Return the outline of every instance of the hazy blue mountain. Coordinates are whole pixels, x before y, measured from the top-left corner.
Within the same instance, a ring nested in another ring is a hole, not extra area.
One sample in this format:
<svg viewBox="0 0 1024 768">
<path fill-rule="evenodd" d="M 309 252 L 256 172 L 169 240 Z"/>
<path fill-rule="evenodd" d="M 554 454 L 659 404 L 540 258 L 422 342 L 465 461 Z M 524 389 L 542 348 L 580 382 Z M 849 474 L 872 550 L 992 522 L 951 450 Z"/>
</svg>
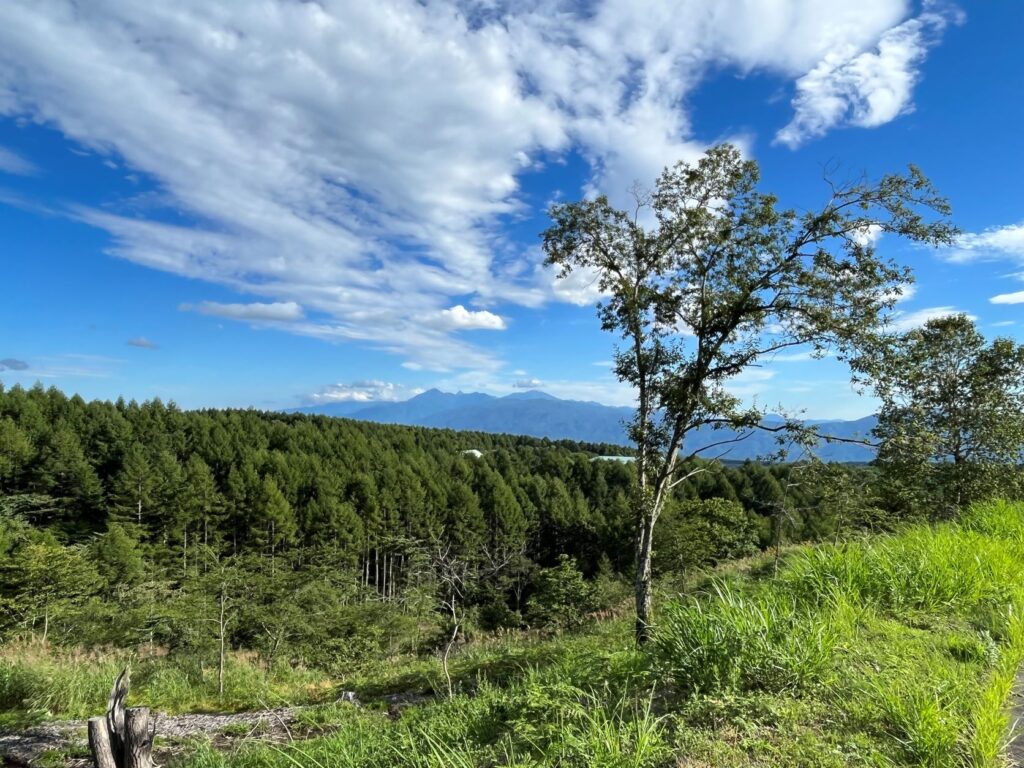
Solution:
<svg viewBox="0 0 1024 768">
<path fill-rule="evenodd" d="M 558 401 L 558 398 L 544 392 L 537 390 L 526 390 L 526 391 L 510 394 L 501 399 L 508 400 L 534 400 L 538 399 L 543 400 L 551 400 Z"/>
<path fill-rule="evenodd" d="M 601 442 L 623 444 L 627 442 L 622 422 L 633 414 L 631 408 L 618 408 L 585 402 L 560 400 L 554 397 L 525 399 L 508 396 L 491 402 L 465 406 L 455 410 L 436 414 L 422 421 L 422 425 L 464 430 L 511 433 L 556 439 L 569 439 L 584 442 Z"/>
<path fill-rule="evenodd" d="M 501 397 L 478 393 L 446 393 L 433 388 L 406 401 L 365 403 L 343 402 L 304 407 L 294 411 L 378 422 L 520 435 L 628 445 L 624 422 L 632 415 L 632 409 L 579 401 L 562 400 L 541 391 L 529 390 Z M 710 457 L 719 456 L 724 460 L 741 460 L 771 455 L 779 449 L 773 433 L 755 431 L 748 438 L 733 444 L 709 448 L 703 455 Z M 870 416 L 857 420 L 817 420 L 813 422 L 820 433 L 843 438 L 868 438 L 876 417 Z M 870 461 L 874 455 L 873 449 L 846 443 L 822 443 L 817 453 L 825 460 L 852 462 Z M 704 429 L 688 436 L 687 451 L 729 439 L 733 435 L 730 431 Z M 780 417 L 769 415 L 764 421 L 773 424 L 780 423 Z"/>
<path fill-rule="evenodd" d="M 418 425 L 425 425 L 425 421 L 443 413 L 456 412 L 462 409 L 491 403 L 499 399 L 493 396 L 481 393 L 446 393 L 436 389 L 431 389 L 405 401 L 373 403 L 358 412 L 352 418 L 383 423 Z"/>
</svg>

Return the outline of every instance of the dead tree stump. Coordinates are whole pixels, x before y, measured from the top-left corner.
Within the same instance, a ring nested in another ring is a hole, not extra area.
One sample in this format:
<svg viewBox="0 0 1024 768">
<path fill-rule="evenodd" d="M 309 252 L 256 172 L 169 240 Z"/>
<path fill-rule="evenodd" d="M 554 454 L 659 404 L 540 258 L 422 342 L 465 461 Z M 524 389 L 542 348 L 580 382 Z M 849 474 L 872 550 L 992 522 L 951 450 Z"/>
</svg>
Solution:
<svg viewBox="0 0 1024 768">
<path fill-rule="evenodd" d="M 96 768 L 155 768 L 151 754 L 154 735 L 150 728 L 149 708 L 143 707 L 125 708 L 124 704 L 129 688 L 129 673 L 127 667 L 118 677 L 114 684 L 108 702 L 108 707 L 105 717 L 92 717 L 88 723 L 89 746 Z"/>
</svg>

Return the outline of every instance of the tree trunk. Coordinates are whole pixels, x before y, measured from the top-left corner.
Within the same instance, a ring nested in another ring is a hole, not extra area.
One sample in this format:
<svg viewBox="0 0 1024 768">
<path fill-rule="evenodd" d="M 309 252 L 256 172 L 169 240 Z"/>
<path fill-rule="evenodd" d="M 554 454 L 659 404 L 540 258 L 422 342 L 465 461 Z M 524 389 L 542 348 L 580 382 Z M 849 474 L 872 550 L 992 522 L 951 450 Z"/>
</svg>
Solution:
<svg viewBox="0 0 1024 768">
<path fill-rule="evenodd" d="M 153 736 L 149 726 L 149 709 L 145 707 L 134 707 L 126 710 L 125 715 L 125 732 L 123 768 L 154 768 L 151 752 L 153 740 Z"/>
<path fill-rule="evenodd" d="M 88 741 L 90 750 L 97 768 L 118 768 L 118 764 L 115 759 L 105 716 L 89 718 L 88 725 Z"/>
<path fill-rule="evenodd" d="M 635 630 L 637 645 L 644 645 L 651 639 L 652 621 L 652 571 L 651 567 L 652 549 L 653 519 L 646 511 L 638 522 L 636 559 L 635 596 L 636 622 Z"/>
<path fill-rule="evenodd" d="M 453 631 L 445 647 L 442 658 L 442 665 L 447 684 L 448 694 L 448 698 L 453 698 L 454 694 L 453 685 L 448 663 L 450 654 L 458 636 L 460 624 L 457 612 L 456 599 L 453 595 L 450 606 L 453 623 Z"/>
<path fill-rule="evenodd" d="M 225 616 L 225 596 L 222 588 L 220 596 L 219 615 L 219 653 L 218 676 L 218 687 L 219 697 L 223 699 L 224 689 L 225 663 L 225 637 L 226 633 Z"/>
</svg>

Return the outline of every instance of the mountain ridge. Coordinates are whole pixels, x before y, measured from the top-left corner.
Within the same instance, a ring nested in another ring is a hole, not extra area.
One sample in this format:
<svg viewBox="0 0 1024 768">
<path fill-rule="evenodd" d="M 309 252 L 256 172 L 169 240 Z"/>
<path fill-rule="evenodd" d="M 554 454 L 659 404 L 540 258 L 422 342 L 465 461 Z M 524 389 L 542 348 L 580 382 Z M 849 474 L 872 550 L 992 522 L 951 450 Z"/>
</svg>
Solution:
<svg viewBox="0 0 1024 768">
<path fill-rule="evenodd" d="M 314 414 L 382 423 L 495 433 L 514 434 L 543 438 L 572 440 L 582 442 L 630 445 L 623 423 L 633 415 L 633 408 L 624 406 L 609 406 L 591 402 L 561 399 L 539 390 L 528 390 L 504 396 L 496 396 L 478 392 L 447 393 L 435 388 L 403 401 L 345 401 L 294 408 L 287 412 Z M 757 431 L 720 453 L 724 460 L 740 460 L 760 458 L 776 452 L 778 448 L 774 433 Z M 807 420 L 825 434 L 845 440 L 868 438 L 877 418 L 873 415 L 854 420 L 826 419 Z M 815 453 L 825 461 L 866 462 L 874 458 L 874 449 L 853 443 L 822 441 Z M 705 427 L 688 436 L 688 450 L 698 449 L 735 436 L 730 430 L 712 430 Z M 768 415 L 765 422 L 777 421 L 778 416 Z M 717 455 L 713 449 L 706 456 L 711 457 Z"/>
</svg>

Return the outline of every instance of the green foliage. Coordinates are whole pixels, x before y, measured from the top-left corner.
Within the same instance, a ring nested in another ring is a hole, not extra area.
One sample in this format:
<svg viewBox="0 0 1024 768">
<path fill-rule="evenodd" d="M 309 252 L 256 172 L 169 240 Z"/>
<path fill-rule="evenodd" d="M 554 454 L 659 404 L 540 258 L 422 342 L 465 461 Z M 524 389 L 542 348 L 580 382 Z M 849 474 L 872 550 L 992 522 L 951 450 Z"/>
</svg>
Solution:
<svg viewBox="0 0 1024 768">
<path fill-rule="evenodd" d="M 596 610 L 597 605 L 593 586 L 585 581 L 582 574 L 571 559 L 563 554 L 556 567 L 542 570 L 538 575 L 534 594 L 530 597 L 527 621 L 535 626 L 560 629 L 575 628 L 583 624 L 589 612 Z"/>
<path fill-rule="evenodd" d="M 715 585 L 711 602 L 696 597 L 665 608 L 654 643 L 655 653 L 663 667 L 680 689 L 704 693 L 762 690 L 777 691 L 802 688 L 820 682 L 828 669 L 840 630 L 841 619 L 836 615 L 814 616 L 802 610 L 788 594 L 769 587 L 744 595 L 720 583 Z"/>
<path fill-rule="evenodd" d="M 963 314 L 929 320 L 923 327 L 906 333 L 893 345 L 884 347 L 866 366 L 866 376 L 883 402 L 875 432 L 882 442 L 878 460 L 891 497 L 914 512 L 932 505 L 931 514 L 948 516 L 972 502 L 1015 490 L 1016 470 L 1024 443 L 1024 346 L 1002 337 L 988 344 L 971 319 Z"/>
<path fill-rule="evenodd" d="M 658 545 L 655 549 L 653 563 L 658 572 L 681 572 L 692 568 L 713 565 L 724 560 L 741 558 L 754 554 L 758 549 L 758 529 L 753 517 L 747 513 L 739 502 L 718 498 L 690 500 L 668 505 L 662 518 Z"/>
<path fill-rule="evenodd" d="M 131 700 L 168 712 L 210 712 L 267 708 L 285 703 L 299 704 L 315 701 L 328 689 L 323 674 L 299 668 L 278 667 L 270 671 L 244 658 L 232 657 L 227 667 L 224 697 L 218 694 L 216 669 L 201 665 L 196 659 L 151 657 L 140 659 L 125 653 L 67 651 L 35 645 L 15 645 L 0 652 L 0 712 L 18 710 L 44 717 L 79 718 L 101 714 L 105 709 L 112 682 L 123 667 L 130 664 L 132 671 Z"/>
<path fill-rule="evenodd" d="M 51 540 L 41 537 L 16 549 L 11 558 L 0 565 L 0 583 L 13 625 L 40 632 L 44 643 L 49 636 L 51 623 L 57 621 L 99 588 L 99 575 L 79 547 L 64 547 Z"/>
<path fill-rule="evenodd" d="M 109 588 L 130 588 L 136 586 L 144 576 L 144 561 L 137 541 L 129 535 L 123 526 L 113 522 L 104 534 L 97 537 L 89 546 L 91 557 L 101 577 L 106 581 Z"/>
<path fill-rule="evenodd" d="M 901 533 L 834 547 L 828 545 L 791 553 L 775 581 L 760 584 L 716 585 L 711 593 L 680 602 L 666 609 L 653 646 L 659 666 L 699 710 L 706 695 L 748 698 L 759 691 L 823 699 L 842 712 L 840 729 L 869 733 L 886 759 L 926 766 L 966 765 L 995 766 L 1007 739 L 1006 699 L 1024 656 L 1024 575 L 1019 566 L 1024 532 L 1024 507 L 998 502 L 973 506 L 961 524 L 911 528 Z M 698 741 L 709 753 L 722 750 Z M 719 764 L 735 764 L 718 753 Z"/>
<path fill-rule="evenodd" d="M 885 310 L 892 308 L 901 286 L 911 279 L 909 270 L 878 254 L 865 232 L 884 233 L 931 245 L 952 244 L 957 232 L 948 219 L 951 207 L 913 165 L 905 175 L 887 175 L 876 183 L 831 184 L 828 202 L 819 210 L 780 209 L 775 195 L 759 191 L 759 166 L 730 144 L 712 147 L 695 163 L 680 161 L 664 169 L 651 191 L 635 191 L 635 205 L 627 211 L 613 207 L 606 196 L 551 206 L 552 225 L 542 234 L 547 264 L 557 267 L 561 278 L 576 272 L 595 276 L 606 299 L 598 308 L 602 328 L 623 339 L 615 354 L 615 374 L 637 392 L 637 406 L 628 434 L 637 447 L 637 478 L 632 498 L 635 521 L 637 641 L 649 640 L 651 625 L 651 562 L 655 525 L 679 475 L 703 449 L 689 450 L 688 434 L 700 428 L 764 429 L 762 408 L 745 406 L 726 386 L 731 379 L 780 349 L 805 346 L 820 356 L 831 350 L 848 361 L 876 348 L 883 330 Z M 772 429 L 809 441 L 808 429 L 791 421 Z M 762 488 L 754 493 L 775 510 L 777 489 Z"/>
</svg>

